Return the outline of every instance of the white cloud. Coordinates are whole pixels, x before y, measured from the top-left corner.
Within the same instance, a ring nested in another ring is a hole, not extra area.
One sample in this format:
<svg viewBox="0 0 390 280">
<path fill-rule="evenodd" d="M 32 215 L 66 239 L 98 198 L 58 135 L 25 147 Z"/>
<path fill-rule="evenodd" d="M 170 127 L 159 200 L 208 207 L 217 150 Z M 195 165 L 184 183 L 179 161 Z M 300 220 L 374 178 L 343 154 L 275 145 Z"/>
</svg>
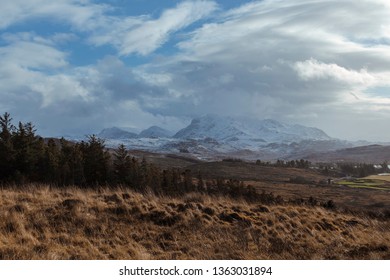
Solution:
<svg viewBox="0 0 390 280">
<path fill-rule="evenodd" d="M 0 49 L 0 58 L 3 62 L 0 66 L 0 99 L 5 111 L 9 111 L 20 119 L 30 121 L 38 124 L 39 132 L 48 135 L 58 135 L 65 132 L 69 133 L 84 134 L 95 133 L 106 126 L 135 126 L 142 129 L 153 124 L 158 124 L 173 130 L 180 128 L 185 124 L 174 116 L 151 113 L 147 109 L 157 105 L 161 102 L 165 103 L 170 95 L 169 91 L 160 87 L 169 82 L 169 75 L 143 73 L 141 70 L 134 71 L 118 59 L 114 57 L 106 57 L 95 64 L 81 67 L 68 67 L 65 54 L 45 42 L 40 44 L 41 39 L 24 34 L 21 41 L 17 41 L 17 36 L 14 37 L 11 45 Z"/>
<path fill-rule="evenodd" d="M 120 55 L 128 55 L 134 53 L 145 55 L 150 54 L 158 48 L 168 40 L 170 35 L 206 17 L 217 9 L 217 5 L 214 1 L 208 0 L 202 0 L 186 1 L 179 3 L 176 7 L 164 10 L 159 18 L 155 19 L 148 15 L 132 16 L 121 16 L 110 14 L 115 8 L 106 4 L 95 4 L 91 1 L 87 0 L 59 0 L 55 1 L 45 0 L 16 0 L 12 1 L 1 1 L 0 20 L 0 29 L 4 29 L 12 25 L 36 19 L 49 19 L 60 24 L 64 23 L 70 25 L 78 32 L 84 32 L 89 43 L 97 46 L 106 45 L 113 45 L 118 51 Z"/>
<path fill-rule="evenodd" d="M 87 0 L 58 0 L 54 1 L 48 0 L 12 0 L 14 1 L 1 0 L 0 19 L 0 29 L 3 29 L 15 24 L 38 18 L 46 18 L 69 23 L 74 27 L 82 29 L 91 28 L 94 21 L 98 20 L 107 10 L 109 6 L 94 4 Z"/>
<path fill-rule="evenodd" d="M 131 16 L 110 14 L 110 6 L 97 4 L 91 1 L 61 0 L 57 1 L 39 0 L 23 1 L 6 1 L 0 12 L 0 29 L 33 19 L 49 19 L 72 28 L 64 34 L 51 34 L 45 37 L 32 33 L 7 34 L 2 36 L 5 43 L 0 49 L 0 96 L 3 107 L 11 108 L 23 115 L 37 116 L 37 121 L 49 127 L 60 121 L 65 130 L 74 128 L 80 131 L 87 127 L 92 130 L 111 125 L 125 126 L 137 122 L 137 126 L 162 119 L 179 125 L 179 119 L 209 112 L 231 115 L 250 115 L 262 118 L 276 118 L 325 128 L 333 136 L 348 138 L 363 138 L 364 131 L 377 132 L 376 137 L 386 134 L 376 124 L 390 118 L 390 7 L 389 2 L 384 0 L 340 1 L 303 0 L 298 2 L 283 0 L 252 1 L 236 9 L 215 14 L 218 9 L 215 1 L 185 1 L 155 17 L 150 15 Z M 69 66 L 68 54 L 59 47 L 61 43 L 84 38 L 92 45 L 113 45 L 121 56 L 151 54 L 180 31 L 188 33 L 175 37 L 179 52 L 168 57 L 159 56 L 148 64 L 132 68 L 125 64 L 132 58 L 121 59 L 106 57 L 95 63 L 82 67 Z M 198 27 L 187 28 L 193 23 L 206 17 L 208 23 Z M 381 94 L 376 93 L 375 87 L 383 87 Z"/>
<path fill-rule="evenodd" d="M 190 38 L 177 44 L 182 52 L 161 65 L 161 71 L 170 71 L 172 78 L 171 88 L 188 93 L 185 100 L 181 100 L 182 110 L 176 104 L 161 110 L 174 111 L 181 115 L 212 112 L 224 114 L 250 114 L 260 117 L 280 118 L 290 121 L 309 123 L 314 118 L 317 126 L 328 126 L 326 122 L 342 126 L 342 121 L 329 120 L 328 114 L 339 116 L 341 120 L 357 119 L 356 112 L 362 112 L 379 121 L 385 113 L 390 118 L 390 108 L 386 105 L 390 100 L 390 46 L 389 42 L 390 18 L 390 7 L 387 1 L 322 1 L 306 0 L 297 2 L 265 0 L 251 2 L 221 15 L 218 21 L 206 24 L 192 33 Z M 389 87 L 389 95 L 380 97 L 364 93 L 377 86 Z M 343 134 L 339 128 L 336 136 L 348 138 L 355 136 L 349 131 Z M 158 71 L 160 66 L 150 65 L 151 71 Z M 217 79 L 229 74 L 230 79 Z M 360 101 L 351 95 L 353 91 Z M 313 116 L 308 118 L 298 116 Z"/>
<path fill-rule="evenodd" d="M 54 103 L 58 103 L 62 102 L 66 100 L 77 100 L 80 102 L 84 102 L 88 103 L 92 101 L 93 97 L 87 88 L 83 87 L 80 83 L 75 77 L 67 75 L 61 74 L 56 74 L 58 75 L 46 76 L 42 75 L 41 80 L 36 80 L 31 86 L 31 90 L 38 93 L 42 95 L 43 99 L 40 109 L 42 109 Z"/>
<path fill-rule="evenodd" d="M 43 102 L 46 97 L 31 89 L 38 84 L 43 84 L 47 76 L 46 71 L 50 71 L 54 72 L 61 71 L 68 66 L 67 58 L 67 54 L 59 50 L 52 44 L 53 42 L 31 33 L 22 33 L 20 34 L 8 35 L 3 37 L 9 44 L 0 48 L 0 59 L 2 62 L 0 65 L 0 93 L 3 104 L 9 104 L 11 108 L 17 106 L 17 101 L 32 98 L 38 103 Z"/>
<path fill-rule="evenodd" d="M 51 41 L 29 33 L 24 33 L 4 37 L 10 43 L 4 47 L 0 47 L 0 56 L 2 60 L 2 68 L 10 67 L 14 66 L 23 68 L 46 69 L 63 67 L 67 65 L 67 59 L 66 61 L 67 54 L 57 49 L 53 46 Z"/>
<path fill-rule="evenodd" d="M 117 19 L 112 19 L 112 21 L 107 27 L 100 30 L 95 35 L 90 38 L 91 42 L 97 45 L 112 44 L 118 49 L 120 55 L 128 55 L 134 53 L 145 55 L 150 54 L 166 42 L 171 34 L 178 31 L 207 16 L 217 8 L 216 2 L 210 1 L 202 1 L 188 1 L 180 3 L 174 8 L 165 10 L 158 19 L 152 19 L 148 17 L 144 17 Z"/>
<path fill-rule="evenodd" d="M 350 70 L 346 69 L 335 64 L 328 64 L 318 61 L 314 59 L 308 59 L 310 60 L 296 62 L 293 66 L 294 70 L 296 70 L 300 78 L 306 81 L 314 79 L 318 80 L 323 79 L 325 80 L 330 79 L 338 81 L 354 86 L 358 85 L 358 86 L 362 85 L 367 87 L 375 84 L 375 77 L 367 72 L 367 69 L 362 69 L 358 71 Z"/>
</svg>

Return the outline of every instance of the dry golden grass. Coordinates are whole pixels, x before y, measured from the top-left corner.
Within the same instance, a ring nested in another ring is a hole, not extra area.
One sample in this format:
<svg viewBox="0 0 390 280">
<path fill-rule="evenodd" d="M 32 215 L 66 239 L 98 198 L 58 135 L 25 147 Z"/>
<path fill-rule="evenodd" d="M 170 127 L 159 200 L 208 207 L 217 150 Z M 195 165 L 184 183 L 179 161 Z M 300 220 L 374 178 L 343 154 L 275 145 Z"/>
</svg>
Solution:
<svg viewBox="0 0 390 280">
<path fill-rule="evenodd" d="M 390 259 L 390 223 L 365 217 L 329 211 L 319 207 L 310 207 L 287 205 L 269 205 L 249 204 L 245 202 L 193 194 L 180 198 L 157 197 L 151 194 L 144 195 L 124 189 L 81 190 L 76 188 L 52 189 L 46 186 L 27 186 L 24 190 L 7 188 L 0 190 L 0 259 L 194 259 Z"/>
<path fill-rule="evenodd" d="M 364 179 L 379 180 L 387 182 L 390 182 L 390 175 L 371 175 L 363 178 Z"/>
</svg>

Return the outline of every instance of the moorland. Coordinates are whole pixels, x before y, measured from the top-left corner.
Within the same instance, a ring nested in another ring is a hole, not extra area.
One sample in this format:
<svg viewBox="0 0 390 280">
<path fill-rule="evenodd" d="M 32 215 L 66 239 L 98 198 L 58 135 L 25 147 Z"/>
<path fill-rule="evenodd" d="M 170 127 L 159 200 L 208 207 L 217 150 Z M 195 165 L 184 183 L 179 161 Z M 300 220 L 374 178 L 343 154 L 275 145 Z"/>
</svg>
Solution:
<svg viewBox="0 0 390 280">
<path fill-rule="evenodd" d="M 1 117 L 0 146 L 0 259 L 261 259 L 390 259 L 390 208 L 389 189 L 383 177 L 366 177 L 377 171 L 369 164 L 339 164 L 331 163 L 313 164 L 305 160 L 266 162 L 250 162 L 231 158 L 214 161 L 201 161 L 189 155 L 165 154 L 128 150 L 123 145 L 114 150 L 106 148 L 103 141 L 91 135 L 86 142 L 75 143 L 60 139 L 45 139 L 36 135 L 32 124 L 20 124 L 15 128 L 5 114 Z"/>
</svg>

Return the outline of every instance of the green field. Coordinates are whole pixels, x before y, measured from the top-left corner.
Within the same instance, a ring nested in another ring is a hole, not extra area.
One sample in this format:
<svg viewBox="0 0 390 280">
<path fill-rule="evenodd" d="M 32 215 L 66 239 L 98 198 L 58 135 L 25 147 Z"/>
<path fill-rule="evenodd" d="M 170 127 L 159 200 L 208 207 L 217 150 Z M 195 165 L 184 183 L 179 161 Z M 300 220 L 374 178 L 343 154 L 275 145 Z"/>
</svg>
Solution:
<svg viewBox="0 0 390 280">
<path fill-rule="evenodd" d="M 384 180 L 374 179 L 359 178 L 361 179 L 342 180 L 334 182 L 336 183 L 334 184 L 346 186 L 354 188 L 364 188 L 369 189 L 386 190 L 390 190 L 390 183 Z"/>
</svg>

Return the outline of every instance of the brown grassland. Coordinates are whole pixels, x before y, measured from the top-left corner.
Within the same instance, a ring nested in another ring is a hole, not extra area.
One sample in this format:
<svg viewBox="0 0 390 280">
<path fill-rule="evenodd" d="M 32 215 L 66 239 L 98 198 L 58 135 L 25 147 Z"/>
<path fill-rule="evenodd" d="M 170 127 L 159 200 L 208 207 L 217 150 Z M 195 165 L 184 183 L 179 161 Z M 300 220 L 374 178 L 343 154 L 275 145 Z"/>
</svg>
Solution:
<svg viewBox="0 0 390 280">
<path fill-rule="evenodd" d="M 328 209 L 318 206 L 298 205 L 286 203 L 267 205 L 242 201 L 220 196 L 216 197 L 192 193 L 185 195 L 181 198 L 161 197 L 149 193 L 143 194 L 120 188 L 113 189 L 103 188 L 92 190 L 82 190 L 75 188 L 53 188 L 43 185 L 30 185 L 23 188 L 4 187 L 0 191 L 0 259 L 196 259 L 390 259 L 390 218 L 373 217 L 363 213 Z"/>
<path fill-rule="evenodd" d="M 365 177 L 365 179 L 380 180 L 387 182 L 390 182 L 390 175 L 373 175 Z"/>
</svg>

